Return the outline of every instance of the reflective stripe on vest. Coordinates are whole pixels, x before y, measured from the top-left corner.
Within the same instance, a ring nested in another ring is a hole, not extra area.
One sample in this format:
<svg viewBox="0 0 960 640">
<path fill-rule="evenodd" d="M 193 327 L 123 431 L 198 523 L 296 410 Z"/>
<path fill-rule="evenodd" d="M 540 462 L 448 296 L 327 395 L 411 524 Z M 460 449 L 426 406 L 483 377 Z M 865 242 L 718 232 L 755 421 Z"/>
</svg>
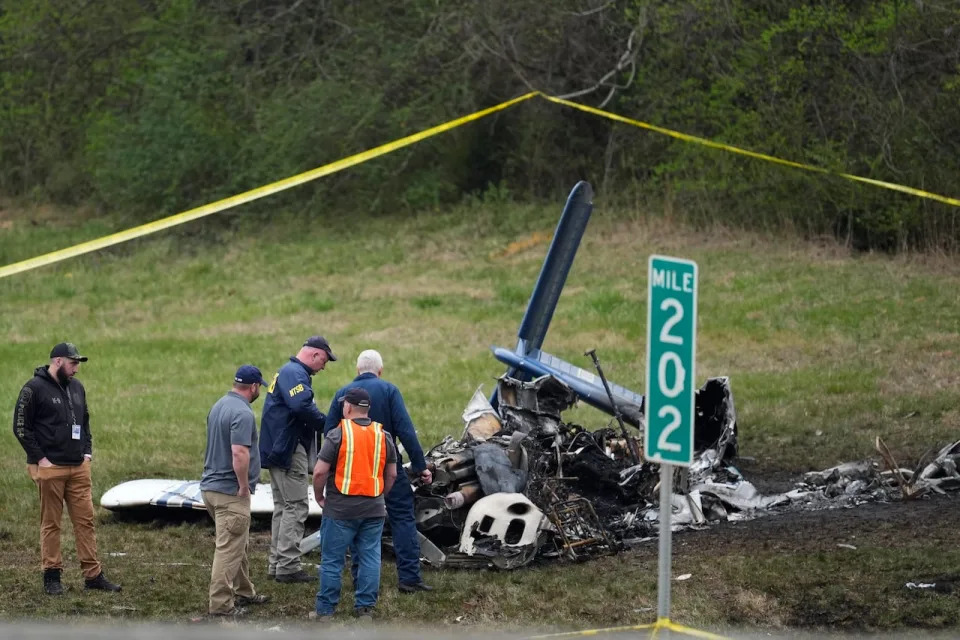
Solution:
<svg viewBox="0 0 960 640">
<path fill-rule="evenodd" d="M 383 493 L 384 475 L 387 453 L 384 433 L 381 423 L 373 422 L 366 426 L 357 424 L 350 420 L 344 419 L 340 424 L 342 435 L 336 466 L 335 485 L 341 494 L 375 497 Z"/>
</svg>

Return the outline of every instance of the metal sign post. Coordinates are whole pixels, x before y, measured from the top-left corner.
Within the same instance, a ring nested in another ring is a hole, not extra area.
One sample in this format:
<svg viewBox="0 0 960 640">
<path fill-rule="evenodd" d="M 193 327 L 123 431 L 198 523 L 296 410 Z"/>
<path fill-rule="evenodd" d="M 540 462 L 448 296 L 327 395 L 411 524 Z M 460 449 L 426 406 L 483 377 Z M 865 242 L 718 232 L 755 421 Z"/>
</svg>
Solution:
<svg viewBox="0 0 960 640">
<path fill-rule="evenodd" d="M 672 546 L 672 532 L 671 527 L 673 466 L 668 464 L 661 465 L 660 490 L 659 556 L 658 569 L 658 622 L 668 620 L 670 616 L 671 594 L 670 576 L 671 572 Z"/>
<path fill-rule="evenodd" d="M 646 376 L 646 403 L 644 437 L 644 453 L 647 460 L 661 463 L 658 603 L 658 624 L 669 620 L 670 604 L 672 486 L 674 466 L 690 466 L 693 460 L 696 332 L 698 267 L 693 261 L 654 255 L 650 257 L 648 268 L 647 365 Z"/>
</svg>

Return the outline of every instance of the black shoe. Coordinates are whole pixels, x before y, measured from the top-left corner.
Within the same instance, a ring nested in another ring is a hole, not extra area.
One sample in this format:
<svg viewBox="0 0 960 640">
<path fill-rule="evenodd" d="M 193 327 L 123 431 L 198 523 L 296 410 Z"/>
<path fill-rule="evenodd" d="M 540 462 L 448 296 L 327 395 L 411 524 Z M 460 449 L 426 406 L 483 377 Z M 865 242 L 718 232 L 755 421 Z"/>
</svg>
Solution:
<svg viewBox="0 0 960 640">
<path fill-rule="evenodd" d="M 239 607 L 235 607 L 227 612 L 213 613 L 207 613 L 201 616 L 189 618 L 189 623 L 194 624 L 226 623 L 242 617 L 246 615 L 247 610 Z"/>
<path fill-rule="evenodd" d="M 318 614 L 314 611 L 311 611 L 308 615 L 308 619 L 313 622 L 319 625 L 329 625 L 333 620 L 333 614 Z"/>
<path fill-rule="evenodd" d="M 359 607 L 354 609 L 354 614 L 357 619 L 362 622 L 373 622 L 373 607 Z"/>
<path fill-rule="evenodd" d="M 253 605 L 258 605 L 265 604 L 271 600 L 270 596 L 263 594 L 257 594 L 251 597 L 243 596 L 237 596 L 235 599 L 235 607 L 245 607 Z"/>
<path fill-rule="evenodd" d="M 106 579 L 102 571 L 94 578 L 85 580 L 84 588 L 87 590 L 100 590 L 112 592 L 118 592 L 122 590 L 121 585 L 115 584 Z"/>
<path fill-rule="evenodd" d="M 62 595 L 66 590 L 60 581 L 61 573 L 61 569 L 45 569 L 43 575 L 44 592 L 49 595 Z"/>
<path fill-rule="evenodd" d="M 317 581 L 317 577 L 311 575 L 301 569 L 295 573 L 285 574 L 277 574 L 275 579 L 279 583 L 311 583 Z"/>
<path fill-rule="evenodd" d="M 413 584 L 399 583 L 398 586 L 399 591 L 403 593 L 415 593 L 419 591 L 432 591 L 434 587 L 427 585 L 425 582 L 421 581 Z"/>
</svg>

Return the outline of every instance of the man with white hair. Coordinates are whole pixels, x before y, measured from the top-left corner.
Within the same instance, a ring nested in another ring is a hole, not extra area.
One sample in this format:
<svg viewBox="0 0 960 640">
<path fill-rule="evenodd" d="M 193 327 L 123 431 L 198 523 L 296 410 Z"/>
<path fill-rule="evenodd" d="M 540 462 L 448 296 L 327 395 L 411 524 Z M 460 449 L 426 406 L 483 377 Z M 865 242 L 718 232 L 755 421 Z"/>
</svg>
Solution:
<svg viewBox="0 0 960 640">
<path fill-rule="evenodd" d="M 357 377 L 335 394 L 326 418 L 325 433 L 337 427 L 342 419 L 341 397 L 345 395 L 348 389 L 358 387 L 367 391 L 372 399 L 368 417 L 382 425 L 395 445 L 398 438 L 411 459 L 411 466 L 425 484 L 432 482 L 432 473 L 428 470 L 421 445 L 399 389 L 391 383 L 382 379 L 383 361 L 380 353 L 371 348 L 360 353 L 357 360 Z M 385 496 L 386 509 L 392 535 L 397 567 L 399 590 L 403 593 L 414 593 L 433 589 L 422 580 L 420 564 L 420 549 L 414 511 L 414 496 L 410 483 L 403 479 L 402 457 L 397 451 L 397 471 L 401 478 Z"/>
</svg>

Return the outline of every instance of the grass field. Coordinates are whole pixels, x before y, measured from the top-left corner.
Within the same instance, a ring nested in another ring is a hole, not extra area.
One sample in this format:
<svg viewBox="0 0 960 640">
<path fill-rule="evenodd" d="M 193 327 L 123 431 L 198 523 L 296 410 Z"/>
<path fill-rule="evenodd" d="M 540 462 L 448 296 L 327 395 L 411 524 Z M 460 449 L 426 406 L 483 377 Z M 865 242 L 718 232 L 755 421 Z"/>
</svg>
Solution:
<svg viewBox="0 0 960 640">
<path fill-rule="evenodd" d="M 272 373 L 310 334 L 323 333 L 342 359 L 314 378 L 321 405 L 354 374 L 352 362 L 364 347 L 382 351 L 386 377 L 401 387 L 425 447 L 462 429 L 460 412 L 479 383 L 488 390 L 504 368 L 489 355 L 489 345 L 511 346 L 561 206 L 475 206 L 405 218 L 371 218 L 361 214 L 286 213 L 256 225 L 237 213 L 0 281 L 0 403 L 11 416 L 17 392 L 57 341 L 71 340 L 92 358 L 78 373 L 88 390 L 93 425 L 95 499 L 116 483 L 139 477 L 200 478 L 206 412 L 227 388 L 236 366 L 249 361 Z M 595 347 L 611 380 L 642 392 L 647 256 L 654 252 L 691 258 L 701 265 L 697 379 L 729 374 L 739 415 L 742 454 L 756 459 L 751 472 L 784 476 L 869 456 L 879 434 L 905 462 L 960 436 L 960 263 L 946 257 L 853 255 L 829 241 L 809 242 L 722 230 L 692 231 L 658 218 L 607 210 L 598 202 L 544 348 L 589 369 L 583 350 Z M 722 629 L 731 625 L 767 628 L 804 624 L 873 629 L 960 626 L 958 598 L 908 598 L 898 589 L 920 571 L 960 570 L 957 540 L 919 536 L 891 547 L 888 535 L 854 557 L 835 548 L 764 549 L 706 554 L 676 542 L 675 570 L 701 576 L 675 588 L 673 618 L 684 624 Z M 86 595 L 76 589 L 60 600 L 43 597 L 39 570 L 37 498 L 10 427 L 0 430 L 0 618 L 40 617 L 178 620 L 203 612 L 213 541 L 208 523 L 125 523 L 100 509 L 98 544 L 109 575 L 126 585 L 120 597 Z M 544 567 L 510 573 L 431 572 L 437 592 L 413 599 L 397 596 L 392 566 L 384 571 L 380 617 L 401 624 L 570 628 L 651 622 L 656 609 L 656 552 L 650 549 L 580 565 Z M 101 235 L 113 226 L 81 215 L 0 210 L 0 265 Z M 266 620 L 302 621 L 312 605 L 312 586 L 265 583 L 267 531 L 253 536 L 253 579 L 276 600 L 255 614 Z M 609 417 L 582 407 L 565 418 L 592 427 L 604 426 Z M 81 584 L 69 530 L 65 536 L 66 582 Z M 811 606 L 826 613 L 821 617 L 801 615 Z"/>
</svg>

